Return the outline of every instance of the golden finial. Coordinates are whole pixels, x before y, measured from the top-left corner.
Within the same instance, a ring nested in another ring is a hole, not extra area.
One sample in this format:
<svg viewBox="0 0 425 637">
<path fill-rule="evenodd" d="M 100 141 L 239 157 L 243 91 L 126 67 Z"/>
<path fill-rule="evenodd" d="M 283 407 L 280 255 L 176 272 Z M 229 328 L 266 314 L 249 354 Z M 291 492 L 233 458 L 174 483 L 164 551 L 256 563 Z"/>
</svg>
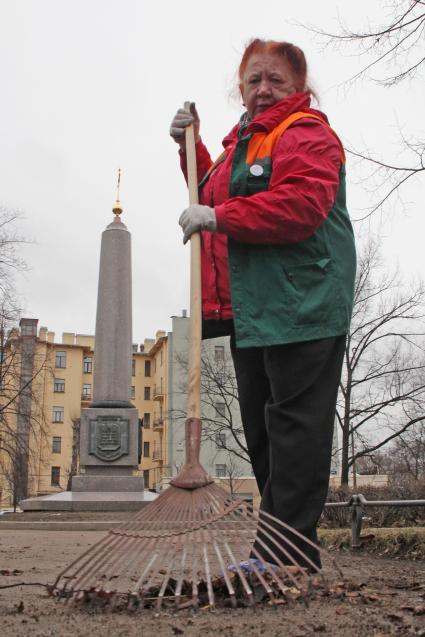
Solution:
<svg viewBox="0 0 425 637">
<path fill-rule="evenodd" d="M 118 171 L 117 186 L 117 190 L 116 201 L 112 209 L 114 214 L 118 216 L 122 214 L 123 210 L 123 209 L 120 202 L 120 184 L 121 174 L 121 170 L 119 167 Z"/>
</svg>

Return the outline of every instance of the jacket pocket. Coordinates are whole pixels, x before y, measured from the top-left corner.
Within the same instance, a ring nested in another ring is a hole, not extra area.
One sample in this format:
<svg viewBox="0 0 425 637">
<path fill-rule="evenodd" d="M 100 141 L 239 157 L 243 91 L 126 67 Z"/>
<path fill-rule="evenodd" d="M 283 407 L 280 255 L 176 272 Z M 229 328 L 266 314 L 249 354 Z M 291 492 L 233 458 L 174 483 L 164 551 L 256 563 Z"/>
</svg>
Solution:
<svg viewBox="0 0 425 637">
<path fill-rule="evenodd" d="M 330 321 L 337 310 L 336 305 L 337 292 L 335 288 L 335 282 L 332 259 L 328 257 L 323 257 L 312 262 L 301 264 L 284 265 L 285 287 L 288 293 L 287 302 L 292 303 L 293 326 L 302 325 L 318 325 Z"/>
</svg>

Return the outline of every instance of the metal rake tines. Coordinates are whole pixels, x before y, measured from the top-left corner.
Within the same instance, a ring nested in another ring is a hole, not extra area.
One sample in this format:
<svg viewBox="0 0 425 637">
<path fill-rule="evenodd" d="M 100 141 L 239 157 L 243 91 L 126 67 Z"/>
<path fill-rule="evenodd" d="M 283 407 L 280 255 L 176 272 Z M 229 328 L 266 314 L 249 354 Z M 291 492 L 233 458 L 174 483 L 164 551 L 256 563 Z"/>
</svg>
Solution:
<svg viewBox="0 0 425 637">
<path fill-rule="evenodd" d="M 148 507 L 128 522 L 110 531 L 108 535 L 87 551 L 59 575 L 53 587 L 54 593 L 61 597 L 79 600 L 106 600 L 114 604 L 143 608 L 150 607 L 160 608 L 171 603 L 178 608 L 191 605 L 250 605 L 265 598 L 273 603 L 310 595 L 312 585 L 311 575 L 302 565 L 314 573 L 320 570 L 293 541 L 297 536 L 307 544 L 314 545 L 300 534 L 265 512 L 255 510 L 242 501 L 233 499 L 220 489 L 211 489 L 210 502 L 205 507 L 205 493 L 201 496 L 194 491 L 185 506 L 177 502 L 164 517 L 159 510 L 156 519 Z M 252 559 L 244 565 L 250 555 Z"/>
<path fill-rule="evenodd" d="M 151 536 L 176 535 L 200 528 L 220 519 L 228 517 L 231 512 L 245 505 L 242 500 L 235 498 L 214 485 L 202 488 L 204 492 L 201 498 L 198 490 L 188 491 L 174 487 L 170 487 L 165 494 L 168 498 L 161 497 L 161 506 L 156 508 L 152 504 L 133 518 L 130 522 L 126 522 L 116 528 L 113 532 L 147 537 Z"/>
</svg>

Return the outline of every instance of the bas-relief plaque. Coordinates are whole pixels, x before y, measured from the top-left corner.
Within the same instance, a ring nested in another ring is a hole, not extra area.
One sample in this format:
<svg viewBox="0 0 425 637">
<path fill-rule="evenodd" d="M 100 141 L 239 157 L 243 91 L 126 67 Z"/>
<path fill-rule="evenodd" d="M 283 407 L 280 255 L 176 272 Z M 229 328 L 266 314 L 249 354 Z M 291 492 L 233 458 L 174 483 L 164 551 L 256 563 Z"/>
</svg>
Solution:
<svg viewBox="0 0 425 637">
<path fill-rule="evenodd" d="M 129 451 L 129 420 L 114 416 L 99 416 L 95 419 L 90 419 L 89 424 L 89 454 L 93 455 L 102 461 L 110 462 L 116 460 L 124 455 L 128 455 Z"/>
</svg>

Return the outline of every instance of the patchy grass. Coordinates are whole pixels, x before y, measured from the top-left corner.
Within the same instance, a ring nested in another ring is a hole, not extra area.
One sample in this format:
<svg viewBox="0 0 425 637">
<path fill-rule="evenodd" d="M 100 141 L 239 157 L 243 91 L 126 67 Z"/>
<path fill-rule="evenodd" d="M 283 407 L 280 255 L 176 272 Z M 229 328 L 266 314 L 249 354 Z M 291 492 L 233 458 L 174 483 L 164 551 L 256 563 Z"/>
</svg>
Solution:
<svg viewBox="0 0 425 637">
<path fill-rule="evenodd" d="M 364 528 L 361 535 L 362 547 L 358 549 L 351 549 L 351 530 L 347 529 L 319 529 L 319 538 L 322 546 L 329 550 L 348 550 L 372 553 L 379 556 L 401 558 L 416 560 L 425 559 L 425 528 L 417 527 L 409 528 Z"/>
</svg>

